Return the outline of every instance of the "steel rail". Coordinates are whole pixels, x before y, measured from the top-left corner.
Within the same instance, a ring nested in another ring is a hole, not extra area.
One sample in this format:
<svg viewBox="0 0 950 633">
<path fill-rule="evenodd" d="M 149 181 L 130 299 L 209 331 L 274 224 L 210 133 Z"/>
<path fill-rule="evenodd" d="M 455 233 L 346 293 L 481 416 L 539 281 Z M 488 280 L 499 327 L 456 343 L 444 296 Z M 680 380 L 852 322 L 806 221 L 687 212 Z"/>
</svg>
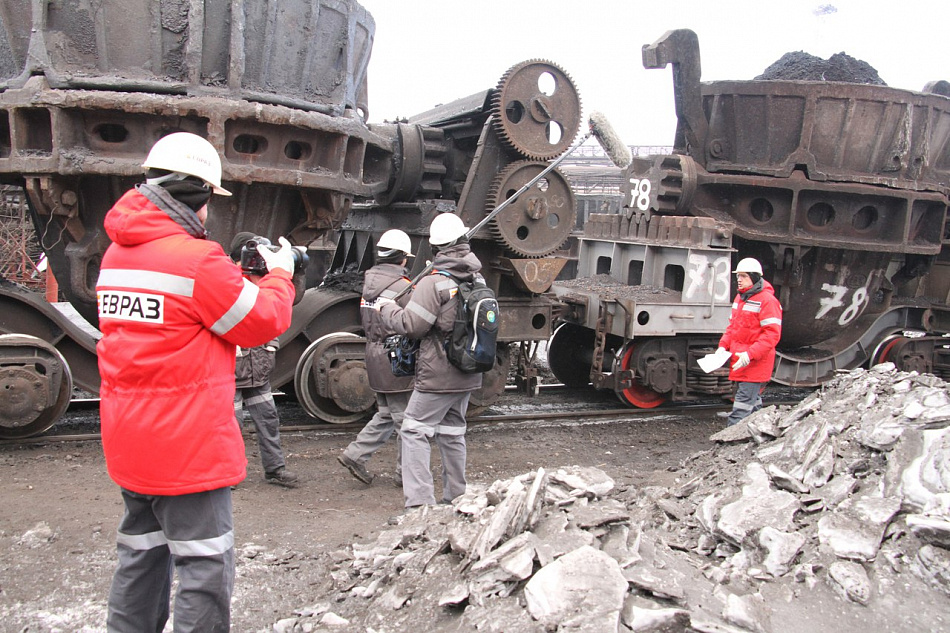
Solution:
<svg viewBox="0 0 950 633">
<path fill-rule="evenodd" d="M 551 411 L 519 412 L 515 414 L 501 414 L 483 415 L 471 418 L 467 423 L 472 427 L 479 427 L 551 420 L 575 419 L 579 421 L 588 420 L 600 420 L 614 418 L 619 422 L 673 416 L 695 411 L 709 412 L 730 410 L 729 403 L 712 403 L 706 402 L 677 405 L 667 405 L 651 409 L 622 408 Z M 55 434 L 56 433 L 26 438 L 0 439 L 0 448 L 55 443 L 91 441 L 101 441 L 101 433 Z M 292 424 L 279 426 L 282 433 L 314 432 L 326 435 L 349 435 L 363 428 L 365 421 L 342 424 L 329 424 L 316 421 L 312 424 Z M 771 401 L 765 405 L 795 405 L 797 400 L 783 400 Z M 251 429 L 244 431 L 245 436 L 252 436 L 255 432 Z"/>
</svg>

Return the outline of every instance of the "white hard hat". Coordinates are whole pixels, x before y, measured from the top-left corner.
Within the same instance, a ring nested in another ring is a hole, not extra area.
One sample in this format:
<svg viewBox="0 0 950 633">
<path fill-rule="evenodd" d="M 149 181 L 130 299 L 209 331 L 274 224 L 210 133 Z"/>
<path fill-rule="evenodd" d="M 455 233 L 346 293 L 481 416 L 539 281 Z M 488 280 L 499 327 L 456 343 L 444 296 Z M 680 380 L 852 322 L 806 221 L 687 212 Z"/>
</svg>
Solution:
<svg viewBox="0 0 950 633">
<path fill-rule="evenodd" d="M 442 213 L 433 220 L 430 226 L 430 235 L 429 240 L 430 244 L 437 246 L 445 245 L 455 241 L 466 233 L 468 229 L 459 217 L 451 213 Z"/>
<path fill-rule="evenodd" d="M 763 273 L 761 265 L 758 260 L 751 258 L 745 258 L 739 261 L 733 273 L 737 273 L 741 272 L 746 273 L 755 273 L 762 275 Z"/>
<path fill-rule="evenodd" d="M 411 242 L 409 236 L 404 232 L 398 229 L 389 229 L 380 236 L 376 246 L 378 255 L 384 257 L 393 255 L 395 250 L 406 254 L 407 257 L 413 257 Z"/>
<path fill-rule="evenodd" d="M 221 161 L 218 152 L 210 142 L 198 135 L 186 132 L 176 132 L 163 137 L 154 144 L 142 166 L 147 169 L 152 168 L 185 174 L 199 178 L 211 186 L 215 194 L 230 196 L 230 192 L 221 187 Z"/>
</svg>

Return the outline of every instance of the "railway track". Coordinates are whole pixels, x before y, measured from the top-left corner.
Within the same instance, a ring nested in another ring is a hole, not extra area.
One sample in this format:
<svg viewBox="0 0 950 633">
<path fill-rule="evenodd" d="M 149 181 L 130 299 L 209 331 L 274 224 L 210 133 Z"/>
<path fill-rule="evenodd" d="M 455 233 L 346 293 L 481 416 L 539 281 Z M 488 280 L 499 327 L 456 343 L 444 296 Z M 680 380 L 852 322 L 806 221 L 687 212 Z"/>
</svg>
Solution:
<svg viewBox="0 0 950 633">
<path fill-rule="evenodd" d="M 553 412 L 545 411 L 529 413 L 485 415 L 469 419 L 469 427 L 474 428 L 501 424 L 510 425 L 536 422 L 567 421 L 577 422 L 586 421 L 635 420 L 655 418 L 666 418 L 683 414 L 687 409 L 728 410 L 727 406 L 722 405 L 716 406 L 708 405 L 704 407 L 671 407 L 658 410 L 616 409 Z M 77 442 L 102 440 L 99 432 L 77 433 L 55 433 L 55 427 L 48 433 L 37 437 L 0 440 L 0 447 L 61 442 Z M 328 424 L 315 421 L 310 424 L 282 424 L 280 428 L 282 433 L 300 432 L 310 432 L 326 435 L 351 435 L 359 432 L 366 421 L 343 424 Z M 246 429 L 244 433 L 254 433 L 253 428 Z"/>
<path fill-rule="evenodd" d="M 541 395 L 529 398 L 515 391 L 509 391 L 499 401 L 480 415 L 469 420 L 469 427 L 476 432 L 487 431 L 492 425 L 529 425 L 607 423 L 614 421 L 643 421 L 693 415 L 708 415 L 729 409 L 731 404 L 721 399 L 680 404 L 668 404 L 652 409 L 617 407 L 613 394 L 566 388 L 561 385 L 545 385 Z M 28 438 L 0 439 L 0 448 L 64 442 L 100 441 L 102 437 L 98 431 L 97 399 L 74 399 L 63 421 L 44 435 Z M 304 432 L 325 435 L 354 435 L 364 426 L 365 420 L 343 424 L 323 423 L 309 418 L 295 402 L 278 396 L 278 408 L 282 419 L 281 429 L 283 433 Z M 809 390 L 782 390 L 770 396 L 766 393 L 766 405 L 789 405 L 797 403 Z M 245 433 L 253 433 L 253 425 L 245 423 Z M 70 432 L 71 428 L 78 426 L 87 429 L 80 432 Z M 77 424 L 69 422 L 72 417 L 81 418 Z"/>
</svg>

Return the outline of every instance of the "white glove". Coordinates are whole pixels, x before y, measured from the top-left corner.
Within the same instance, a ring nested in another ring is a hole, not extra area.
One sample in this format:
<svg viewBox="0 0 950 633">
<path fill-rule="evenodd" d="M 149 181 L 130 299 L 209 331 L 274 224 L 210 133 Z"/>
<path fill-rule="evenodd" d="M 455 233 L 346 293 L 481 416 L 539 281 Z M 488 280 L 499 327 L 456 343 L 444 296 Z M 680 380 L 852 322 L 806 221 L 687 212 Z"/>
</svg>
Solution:
<svg viewBox="0 0 950 633">
<path fill-rule="evenodd" d="M 727 352 L 727 350 L 723 347 L 719 346 L 721 347 L 718 347 L 715 353 L 715 355 L 721 355 Z"/>
<path fill-rule="evenodd" d="M 258 251 L 265 263 L 269 272 L 273 272 L 275 268 L 282 268 L 292 275 L 294 271 L 294 258 L 291 245 L 287 239 L 283 237 L 279 237 L 279 241 L 281 248 L 275 252 L 264 246 L 258 245 Z"/>
<path fill-rule="evenodd" d="M 736 354 L 737 360 L 732 366 L 732 368 L 737 370 L 745 367 L 749 365 L 751 361 L 748 352 L 741 352 Z"/>
</svg>

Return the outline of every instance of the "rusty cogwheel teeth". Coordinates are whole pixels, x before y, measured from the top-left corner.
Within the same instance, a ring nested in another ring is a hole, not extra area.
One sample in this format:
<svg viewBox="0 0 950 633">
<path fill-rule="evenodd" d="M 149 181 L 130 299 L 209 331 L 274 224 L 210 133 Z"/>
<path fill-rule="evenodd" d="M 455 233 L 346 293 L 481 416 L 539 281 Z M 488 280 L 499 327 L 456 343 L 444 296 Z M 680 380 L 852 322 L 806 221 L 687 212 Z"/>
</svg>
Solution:
<svg viewBox="0 0 950 633">
<path fill-rule="evenodd" d="M 498 214 L 489 223 L 493 236 L 499 241 L 516 257 L 533 258 L 543 257 L 557 250 L 568 238 L 575 225 L 576 215 L 576 203 L 568 180 L 555 168 L 521 195 Z M 519 161 L 507 165 L 496 177 L 489 191 L 487 202 L 489 213 L 529 182 L 548 166 L 542 161 Z"/>
<path fill-rule="evenodd" d="M 537 160 L 550 160 L 564 152 L 570 145 L 579 130 L 581 119 L 581 103 L 579 95 L 569 75 L 554 63 L 544 60 L 529 60 L 518 64 L 509 69 L 500 80 L 493 101 L 493 112 L 496 131 L 505 144 L 527 158 Z"/>
</svg>

